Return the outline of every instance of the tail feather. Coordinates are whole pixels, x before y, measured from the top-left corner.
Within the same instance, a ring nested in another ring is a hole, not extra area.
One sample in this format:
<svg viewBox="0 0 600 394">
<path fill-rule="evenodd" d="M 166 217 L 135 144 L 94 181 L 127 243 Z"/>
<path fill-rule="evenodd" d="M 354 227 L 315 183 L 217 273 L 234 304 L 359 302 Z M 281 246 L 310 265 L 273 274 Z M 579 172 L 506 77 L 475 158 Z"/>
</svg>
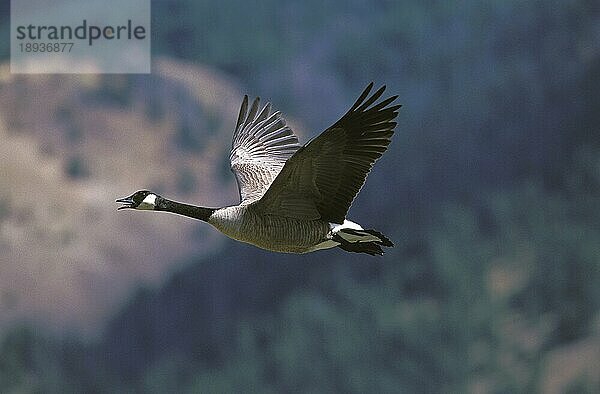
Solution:
<svg viewBox="0 0 600 394">
<path fill-rule="evenodd" d="M 370 255 L 383 255 L 384 252 L 381 247 L 377 243 L 373 242 L 347 242 L 345 243 L 340 243 L 338 246 L 342 249 L 349 252 L 360 253 L 366 253 Z"/>
<path fill-rule="evenodd" d="M 386 236 L 381 233 L 377 231 L 372 229 L 362 230 L 351 229 L 341 229 L 340 232 L 342 233 L 349 234 L 353 236 L 358 237 L 358 242 L 371 241 L 383 246 L 389 247 L 393 247 L 395 245 Z"/>
<path fill-rule="evenodd" d="M 391 247 L 395 245 L 385 236 L 381 233 L 375 230 L 369 229 L 368 230 L 351 228 L 340 228 L 333 236 L 331 239 L 339 243 L 339 247 L 346 251 L 358 253 L 366 253 L 372 255 L 383 255 L 383 250 L 380 246 Z"/>
</svg>

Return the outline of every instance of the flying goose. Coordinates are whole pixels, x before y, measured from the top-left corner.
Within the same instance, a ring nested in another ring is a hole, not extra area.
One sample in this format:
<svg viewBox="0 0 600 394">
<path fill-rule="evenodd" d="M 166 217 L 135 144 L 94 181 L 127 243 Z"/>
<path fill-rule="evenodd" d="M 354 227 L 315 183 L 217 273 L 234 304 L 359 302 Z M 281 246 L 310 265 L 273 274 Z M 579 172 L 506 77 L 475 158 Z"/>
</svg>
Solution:
<svg viewBox="0 0 600 394">
<path fill-rule="evenodd" d="M 358 224 L 346 219 L 347 212 L 376 160 L 381 157 L 389 145 L 396 124 L 394 120 L 401 105 L 389 106 L 398 96 L 390 97 L 375 104 L 385 91 L 385 85 L 368 97 L 374 83 L 370 83 L 346 114 L 334 124 L 302 147 L 279 111 L 273 111 L 269 103 L 259 110 L 260 99 L 256 97 L 248 111 L 248 95 L 244 96 L 233 136 L 230 158 L 231 168 L 237 180 L 241 201 L 238 205 L 219 208 L 200 207 L 172 201 L 147 190 L 138 191 L 128 197 L 117 199 L 118 209 L 127 208 L 170 212 L 205 221 L 229 237 L 271 251 L 291 253 L 305 253 L 338 246 L 345 251 L 378 255 L 384 254 L 381 246 L 392 247 L 393 243 L 380 232 L 370 229 L 365 230 Z"/>
</svg>

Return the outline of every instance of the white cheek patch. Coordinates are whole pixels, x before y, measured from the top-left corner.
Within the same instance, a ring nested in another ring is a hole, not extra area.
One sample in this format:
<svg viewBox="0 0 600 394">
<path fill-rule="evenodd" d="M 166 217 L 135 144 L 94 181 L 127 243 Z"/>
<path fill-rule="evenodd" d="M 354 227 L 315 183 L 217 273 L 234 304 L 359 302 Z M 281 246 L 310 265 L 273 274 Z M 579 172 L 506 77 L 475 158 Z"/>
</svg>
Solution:
<svg viewBox="0 0 600 394">
<path fill-rule="evenodd" d="M 141 210 L 154 210 L 155 206 L 155 202 L 157 197 L 155 194 L 148 194 L 142 202 L 143 203 L 140 203 L 136 209 Z"/>
</svg>

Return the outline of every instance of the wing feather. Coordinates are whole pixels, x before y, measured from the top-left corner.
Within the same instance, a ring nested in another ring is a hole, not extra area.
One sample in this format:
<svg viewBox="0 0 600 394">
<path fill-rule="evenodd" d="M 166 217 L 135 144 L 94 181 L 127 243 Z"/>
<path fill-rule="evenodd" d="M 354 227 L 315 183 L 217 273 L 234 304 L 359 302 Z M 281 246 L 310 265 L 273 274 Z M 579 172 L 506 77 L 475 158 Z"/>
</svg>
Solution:
<svg viewBox="0 0 600 394">
<path fill-rule="evenodd" d="M 269 102 L 259 112 L 260 104 L 260 99 L 256 98 L 248 109 L 248 96 L 244 96 L 236 124 L 236 128 L 234 132 L 230 157 L 231 168 L 236 177 L 240 194 L 241 203 L 250 203 L 261 198 L 286 162 L 300 147 L 298 140 L 286 123 L 279 111 L 273 112 Z"/>
<path fill-rule="evenodd" d="M 371 82 L 344 116 L 320 135 L 295 152 L 287 161 L 262 198 L 253 204 L 256 209 L 266 214 L 271 214 L 307 220 L 321 219 L 335 223 L 343 223 L 352 202 L 364 183 L 374 163 L 386 150 L 390 143 L 396 124 L 395 120 L 400 105 L 389 106 L 398 96 L 392 96 L 375 104 L 385 91 L 384 85 L 369 97 L 373 84 Z"/>
</svg>

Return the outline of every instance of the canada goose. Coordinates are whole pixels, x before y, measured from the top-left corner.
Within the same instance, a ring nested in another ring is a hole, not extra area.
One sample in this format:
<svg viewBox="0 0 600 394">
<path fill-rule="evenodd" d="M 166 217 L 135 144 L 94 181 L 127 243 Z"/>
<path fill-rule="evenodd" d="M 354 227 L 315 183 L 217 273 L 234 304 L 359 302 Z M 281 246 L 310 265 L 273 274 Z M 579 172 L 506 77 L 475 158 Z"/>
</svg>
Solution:
<svg viewBox="0 0 600 394">
<path fill-rule="evenodd" d="M 401 105 L 389 106 L 398 96 L 390 97 L 374 105 L 384 92 L 385 85 L 368 97 L 374 83 L 370 83 L 347 113 L 333 125 L 302 147 L 278 110 L 273 112 L 269 102 L 259 112 L 259 98 L 255 98 L 248 112 L 248 96 L 244 97 L 234 132 L 230 157 L 231 168 L 237 179 L 241 201 L 239 205 L 220 208 L 198 207 L 169 200 L 147 190 L 138 191 L 128 197 L 117 199 L 121 209 L 127 208 L 171 212 L 207 222 L 231 238 L 276 252 L 305 253 L 337 246 L 346 251 L 383 255 L 382 246 L 390 247 L 394 244 L 380 232 L 364 229 L 358 224 L 345 219 L 354 198 L 364 183 L 367 175 L 375 162 L 387 149 L 396 124 L 394 120 Z"/>
</svg>

